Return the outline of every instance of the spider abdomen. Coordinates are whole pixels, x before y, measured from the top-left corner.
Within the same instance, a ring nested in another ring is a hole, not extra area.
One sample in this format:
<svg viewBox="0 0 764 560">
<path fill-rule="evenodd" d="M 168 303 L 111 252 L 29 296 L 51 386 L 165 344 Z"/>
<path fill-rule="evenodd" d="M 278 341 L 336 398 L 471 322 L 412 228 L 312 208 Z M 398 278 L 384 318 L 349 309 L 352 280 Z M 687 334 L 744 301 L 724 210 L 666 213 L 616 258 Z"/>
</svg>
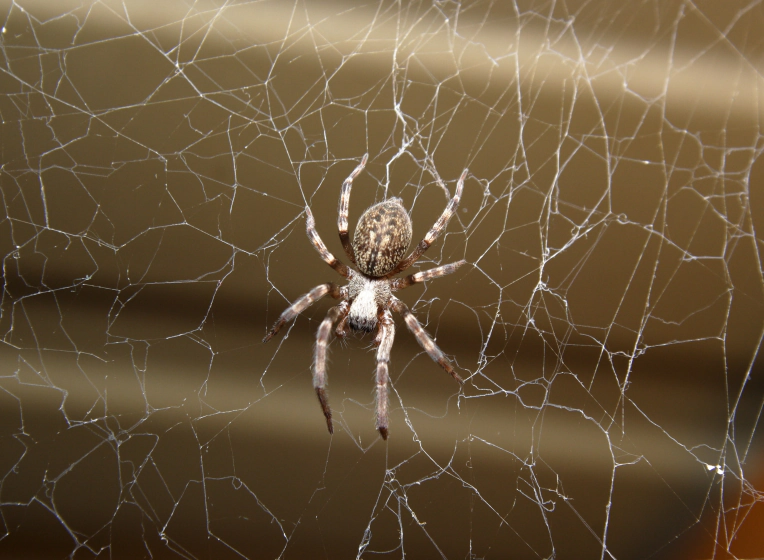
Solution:
<svg viewBox="0 0 764 560">
<path fill-rule="evenodd" d="M 401 260 L 409 247 L 412 236 L 412 229 L 410 217 L 403 207 L 399 198 L 393 198 L 371 206 L 366 210 L 359 220 L 354 233 L 353 245 L 357 266 L 362 273 L 371 277 L 380 277 L 392 271 Z"/>
</svg>

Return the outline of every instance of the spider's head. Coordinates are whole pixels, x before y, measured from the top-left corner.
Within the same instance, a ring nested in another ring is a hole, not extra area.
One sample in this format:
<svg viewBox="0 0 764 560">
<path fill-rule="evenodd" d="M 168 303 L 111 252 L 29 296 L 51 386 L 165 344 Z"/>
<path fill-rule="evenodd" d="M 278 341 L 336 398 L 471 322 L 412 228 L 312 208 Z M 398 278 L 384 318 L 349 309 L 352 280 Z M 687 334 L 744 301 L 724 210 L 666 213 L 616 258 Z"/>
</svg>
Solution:
<svg viewBox="0 0 764 560">
<path fill-rule="evenodd" d="M 348 324 L 353 331 L 370 332 L 376 329 L 380 311 L 387 308 L 392 295 L 389 279 L 372 279 L 356 273 L 351 279 L 348 285 L 348 296 L 351 303 L 348 315 Z"/>
<path fill-rule="evenodd" d="M 367 208 L 359 220 L 354 233 L 353 248 L 358 268 L 364 275 L 375 278 L 383 276 L 393 270 L 402 259 L 410 244 L 412 236 L 412 230 L 411 221 L 407 211 L 403 208 L 401 198 L 392 198 Z"/>
<path fill-rule="evenodd" d="M 360 291 L 352 303 L 348 315 L 348 321 L 350 328 L 356 331 L 371 332 L 376 328 L 377 322 L 377 306 L 374 289 L 370 287 L 366 287 Z"/>
</svg>

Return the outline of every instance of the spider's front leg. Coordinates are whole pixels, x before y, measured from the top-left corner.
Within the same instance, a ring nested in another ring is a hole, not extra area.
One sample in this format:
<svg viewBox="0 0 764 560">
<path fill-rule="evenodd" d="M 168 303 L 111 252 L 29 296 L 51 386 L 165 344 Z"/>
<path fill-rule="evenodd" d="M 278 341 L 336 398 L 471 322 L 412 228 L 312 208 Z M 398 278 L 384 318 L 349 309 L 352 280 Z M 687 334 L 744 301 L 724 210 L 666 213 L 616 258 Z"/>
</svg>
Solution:
<svg viewBox="0 0 764 560">
<path fill-rule="evenodd" d="M 268 334 L 264 337 L 263 342 L 266 343 L 274 336 L 278 333 L 281 328 L 288 322 L 292 320 L 311 305 L 326 295 L 329 294 L 336 299 L 342 299 L 345 290 L 332 283 L 325 283 L 314 288 L 309 292 L 301 296 L 296 300 L 286 309 L 282 313 Z"/>
<path fill-rule="evenodd" d="M 406 325 L 422 347 L 432 359 L 436 362 L 460 384 L 465 383 L 462 379 L 454 370 L 451 364 L 437 345 L 424 329 L 405 303 L 393 296 L 391 300 L 392 309 L 403 316 Z"/>
<path fill-rule="evenodd" d="M 327 348 L 331 334 L 333 324 L 339 319 L 343 318 L 347 315 L 349 308 L 349 304 L 345 301 L 336 306 L 331 308 L 322 322 L 318 329 L 315 350 L 313 372 L 313 385 L 325 416 L 328 430 L 331 435 L 333 432 L 332 415 L 325 390 L 327 379 L 326 363 L 327 361 Z"/>
<path fill-rule="evenodd" d="M 378 340 L 377 358 L 376 389 L 377 428 L 384 441 L 388 436 L 389 414 L 388 384 L 389 378 L 389 361 L 395 333 L 395 326 L 390 311 L 386 310 L 379 314 L 378 325 L 378 333 L 375 341 Z"/>
</svg>

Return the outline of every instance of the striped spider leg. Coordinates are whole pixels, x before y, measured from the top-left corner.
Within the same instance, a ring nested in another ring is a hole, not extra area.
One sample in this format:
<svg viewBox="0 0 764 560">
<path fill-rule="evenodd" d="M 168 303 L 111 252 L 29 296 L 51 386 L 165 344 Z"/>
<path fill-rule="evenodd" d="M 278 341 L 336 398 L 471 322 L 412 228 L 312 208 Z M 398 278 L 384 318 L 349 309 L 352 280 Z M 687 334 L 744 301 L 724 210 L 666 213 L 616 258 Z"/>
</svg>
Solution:
<svg viewBox="0 0 764 560">
<path fill-rule="evenodd" d="M 389 415 L 388 383 L 389 379 L 389 364 L 391 351 L 395 334 L 395 325 L 390 311 L 386 309 L 380 313 L 378 334 L 376 341 L 378 344 L 376 360 L 377 360 L 376 381 L 376 404 L 377 416 L 376 427 L 383 439 L 387 439 L 388 435 Z"/>
<path fill-rule="evenodd" d="M 354 251 L 349 239 L 348 230 L 348 220 L 350 193 L 353 181 L 362 171 L 365 167 L 368 160 L 368 153 L 366 153 L 359 164 L 343 183 L 340 196 L 338 215 L 338 230 L 340 239 L 344 250 L 352 264 L 356 264 Z"/>
<path fill-rule="evenodd" d="M 445 229 L 456 210 L 460 201 L 463 190 L 464 182 L 468 173 L 468 169 L 464 169 L 457 183 L 456 191 L 453 197 L 449 202 L 439 219 L 434 223 L 430 230 L 415 248 L 409 256 L 399 262 L 397 266 L 387 275 L 389 277 L 405 270 L 417 261 L 422 255 L 440 235 Z M 441 185 L 443 184 L 438 180 Z"/>
</svg>

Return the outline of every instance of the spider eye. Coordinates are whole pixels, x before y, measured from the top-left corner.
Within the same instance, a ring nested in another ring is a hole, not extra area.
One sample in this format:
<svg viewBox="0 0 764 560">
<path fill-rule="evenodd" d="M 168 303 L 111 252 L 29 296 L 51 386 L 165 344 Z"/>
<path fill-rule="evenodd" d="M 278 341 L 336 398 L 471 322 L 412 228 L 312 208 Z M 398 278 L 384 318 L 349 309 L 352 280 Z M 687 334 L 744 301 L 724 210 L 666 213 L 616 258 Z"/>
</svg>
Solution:
<svg viewBox="0 0 764 560">
<path fill-rule="evenodd" d="M 363 274 L 373 277 L 383 276 L 393 270 L 403 257 L 411 243 L 412 233 L 411 221 L 409 215 L 400 203 L 399 199 L 391 199 L 372 206 L 366 210 L 359 220 L 353 237 L 353 247 L 358 267 Z"/>
</svg>

